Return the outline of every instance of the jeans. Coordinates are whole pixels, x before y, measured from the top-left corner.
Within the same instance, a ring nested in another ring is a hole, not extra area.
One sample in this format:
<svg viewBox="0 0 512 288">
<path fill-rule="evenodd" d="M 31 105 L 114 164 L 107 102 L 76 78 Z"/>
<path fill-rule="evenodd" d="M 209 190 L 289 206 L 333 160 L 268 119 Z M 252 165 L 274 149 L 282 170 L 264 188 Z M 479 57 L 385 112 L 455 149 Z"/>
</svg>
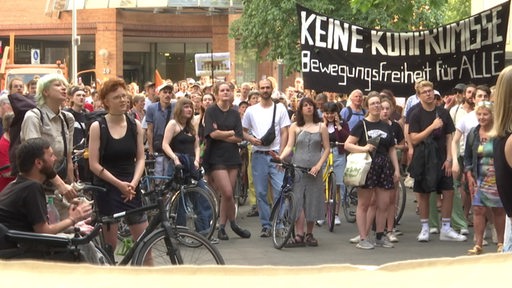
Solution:
<svg viewBox="0 0 512 288">
<path fill-rule="evenodd" d="M 267 228 L 271 227 L 270 218 L 271 207 L 267 200 L 268 184 L 270 180 L 272 186 L 273 198 L 274 203 L 277 200 L 280 194 L 282 182 L 285 173 L 277 168 L 279 167 L 274 163 L 270 162 L 271 156 L 261 153 L 252 153 L 252 161 L 251 163 L 253 179 L 259 213 L 259 219 L 262 227 Z"/>
<path fill-rule="evenodd" d="M 154 171 L 154 175 L 157 176 L 166 176 L 168 175 L 167 170 L 169 165 L 170 159 L 163 155 L 160 155 L 155 157 Z"/>
</svg>

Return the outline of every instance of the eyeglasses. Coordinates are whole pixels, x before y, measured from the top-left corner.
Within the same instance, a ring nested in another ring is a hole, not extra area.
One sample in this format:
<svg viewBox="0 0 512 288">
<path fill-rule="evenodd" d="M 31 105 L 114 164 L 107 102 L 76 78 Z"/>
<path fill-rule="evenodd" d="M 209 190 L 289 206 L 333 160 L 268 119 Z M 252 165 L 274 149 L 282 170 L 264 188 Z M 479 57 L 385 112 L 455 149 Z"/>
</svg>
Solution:
<svg viewBox="0 0 512 288">
<path fill-rule="evenodd" d="M 477 103 L 476 106 L 476 107 L 480 107 L 491 108 L 493 107 L 493 103 L 489 101 L 481 101 Z"/>
<path fill-rule="evenodd" d="M 433 93 L 433 90 L 431 89 L 427 89 L 429 90 L 425 90 L 420 93 L 422 94 L 428 94 Z"/>
</svg>

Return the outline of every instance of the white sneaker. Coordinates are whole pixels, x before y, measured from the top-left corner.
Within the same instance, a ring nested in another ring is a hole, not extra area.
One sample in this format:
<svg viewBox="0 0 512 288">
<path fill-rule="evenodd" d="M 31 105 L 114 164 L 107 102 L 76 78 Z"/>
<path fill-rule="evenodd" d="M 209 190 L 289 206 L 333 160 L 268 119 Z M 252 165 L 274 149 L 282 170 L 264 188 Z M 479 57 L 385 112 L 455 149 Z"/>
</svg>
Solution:
<svg viewBox="0 0 512 288">
<path fill-rule="evenodd" d="M 352 238 L 350 238 L 349 242 L 353 244 L 356 244 L 360 242 L 360 236 L 358 235 Z"/>
<path fill-rule="evenodd" d="M 341 221 L 338 215 L 336 215 L 335 218 L 335 223 L 334 221 L 335 225 L 340 225 L 341 223 Z"/>
<path fill-rule="evenodd" d="M 387 235 L 386 235 L 389 241 L 389 242 L 394 243 L 400 242 L 399 241 L 399 240 L 395 233 L 393 232 L 388 232 Z"/>
<path fill-rule="evenodd" d="M 432 234 L 439 234 L 439 229 L 436 227 L 432 227 L 431 229 L 430 227 L 429 233 Z"/>
<path fill-rule="evenodd" d="M 420 242 L 428 242 L 429 240 L 429 231 L 425 229 L 422 229 L 418 236 L 417 235 L 417 240 Z"/>
<path fill-rule="evenodd" d="M 463 235 L 469 235 L 469 230 L 467 228 L 463 228 L 460 230 L 460 234 Z"/>
<path fill-rule="evenodd" d="M 326 220 L 317 220 L 316 223 L 316 225 L 321 227 L 322 226 L 324 225 L 325 221 Z"/>
<path fill-rule="evenodd" d="M 440 240 L 443 241 L 453 241 L 462 242 L 467 240 L 467 237 L 458 233 L 452 228 L 451 227 L 447 229 L 446 230 L 442 229 L 440 235 Z"/>
<path fill-rule="evenodd" d="M 394 245 L 390 242 L 386 236 L 384 236 L 380 239 L 382 240 L 376 240 L 374 246 L 378 247 L 387 248 L 394 248 Z"/>
<path fill-rule="evenodd" d="M 369 250 L 374 249 L 375 246 L 373 244 L 366 240 L 360 240 L 356 246 L 356 248 L 360 249 Z"/>
</svg>

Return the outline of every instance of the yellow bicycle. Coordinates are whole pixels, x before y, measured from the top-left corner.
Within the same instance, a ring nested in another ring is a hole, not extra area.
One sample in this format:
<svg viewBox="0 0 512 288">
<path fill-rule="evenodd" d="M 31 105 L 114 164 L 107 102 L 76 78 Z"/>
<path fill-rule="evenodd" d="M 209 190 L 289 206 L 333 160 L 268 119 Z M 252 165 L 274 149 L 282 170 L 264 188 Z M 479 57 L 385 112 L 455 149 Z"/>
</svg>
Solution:
<svg viewBox="0 0 512 288">
<path fill-rule="evenodd" d="M 336 182 L 336 175 L 334 171 L 334 158 L 333 149 L 340 145 L 344 145 L 344 143 L 336 142 L 330 142 L 330 152 L 328 157 L 323 175 L 323 181 L 325 184 L 326 214 L 326 218 L 328 226 L 329 231 L 332 232 L 334 228 L 335 224 L 335 218 L 338 211 L 339 201 L 339 195 Z"/>
</svg>

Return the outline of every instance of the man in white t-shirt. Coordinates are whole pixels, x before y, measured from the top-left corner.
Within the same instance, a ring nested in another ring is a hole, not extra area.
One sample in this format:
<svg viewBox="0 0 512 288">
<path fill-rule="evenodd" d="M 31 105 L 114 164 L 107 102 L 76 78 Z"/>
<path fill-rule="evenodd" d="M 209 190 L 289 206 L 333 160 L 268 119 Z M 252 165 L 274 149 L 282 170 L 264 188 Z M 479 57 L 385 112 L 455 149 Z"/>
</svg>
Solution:
<svg viewBox="0 0 512 288">
<path fill-rule="evenodd" d="M 274 201 L 278 199 L 283 179 L 283 172 L 279 170 L 276 164 L 270 162 L 272 153 L 280 154 L 286 145 L 288 140 L 288 129 L 291 124 L 286 107 L 280 103 L 276 104 L 271 97 L 273 89 L 272 81 L 265 79 L 259 82 L 260 99 L 259 103 L 248 107 L 242 120 L 242 125 L 244 129 L 244 140 L 248 141 L 253 145 L 251 159 L 251 163 L 254 187 L 255 188 L 260 222 L 263 227 L 259 237 L 270 237 L 271 233 L 270 213 L 271 205 L 267 202 L 268 183 L 270 179 L 272 187 Z M 271 126 L 273 117 L 274 109 L 276 109 L 275 118 L 275 140 L 269 145 L 263 146 L 261 139 Z"/>
</svg>

